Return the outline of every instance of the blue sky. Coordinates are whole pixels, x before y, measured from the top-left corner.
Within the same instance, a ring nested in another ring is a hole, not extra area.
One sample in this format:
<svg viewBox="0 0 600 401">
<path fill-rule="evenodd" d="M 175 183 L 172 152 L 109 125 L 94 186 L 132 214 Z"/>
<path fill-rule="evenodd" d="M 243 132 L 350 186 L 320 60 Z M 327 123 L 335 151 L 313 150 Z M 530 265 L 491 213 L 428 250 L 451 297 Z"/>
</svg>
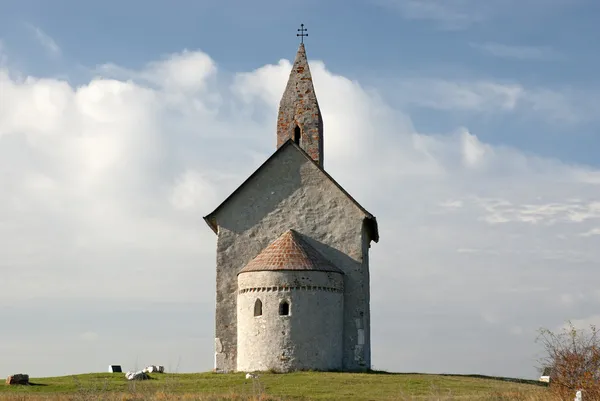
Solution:
<svg viewBox="0 0 600 401">
<path fill-rule="evenodd" d="M 590 0 L 469 0 L 259 1 L 104 2 L 0 0 L 0 183 L 8 195 L 0 201 L 0 271 L 11 278 L 0 284 L 0 318 L 12 323 L 10 332 L 0 333 L 0 344 L 20 339 L 15 347 L 2 349 L 0 373 L 63 374 L 104 369 L 108 363 L 173 365 L 186 372 L 212 369 L 215 236 L 201 220 L 273 152 L 277 106 L 299 42 L 295 32 L 301 22 L 308 27 L 307 50 L 325 123 L 325 168 L 379 220 L 382 241 L 372 247 L 373 364 L 377 368 L 399 371 L 475 373 L 535 377 L 535 330 L 541 326 L 557 328 L 569 318 L 583 325 L 599 321 L 600 292 L 593 285 L 600 256 L 596 246 L 600 233 L 600 135 L 600 85 L 597 80 L 600 3 Z M 130 335 L 145 336 L 135 348 L 125 346 Z M 24 315 L 44 320 L 44 334 Z M 155 327 L 149 318 L 170 323 Z"/>
<path fill-rule="evenodd" d="M 136 69 L 147 61 L 183 48 L 201 50 L 210 54 L 224 71 L 248 70 L 289 56 L 295 37 L 295 29 L 301 20 L 309 27 L 310 57 L 325 61 L 331 70 L 370 85 L 386 88 L 382 93 L 391 103 L 407 102 L 397 81 L 422 76 L 451 80 L 484 81 L 520 85 L 530 90 L 550 90 L 569 97 L 574 109 L 585 108 L 575 122 L 555 124 L 548 110 L 535 115 L 476 114 L 472 110 L 432 112 L 429 108 L 413 107 L 413 120 L 420 130 L 434 132 L 442 130 L 448 123 L 463 124 L 467 122 L 486 131 L 486 140 L 498 144 L 507 144 L 546 156 L 597 165 L 593 150 L 598 145 L 596 131 L 600 101 L 597 94 L 600 88 L 595 77 L 599 67 L 599 58 L 594 49 L 600 5 L 590 0 L 543 0 L 478 2 L 465 0 L 437 1 L 379 0 L 347 2 L 309 0 L 301 2 L 262 1 L 257 4 L 238 1 L 179 1 L 176 6 L 164 2 L 110 1 L 98 3 L 67 1 L 50 3 L 41 1 L 3 1 L 0 33 L 13 63 L 30 73 L 66 75 L 77 84 L 90 69 L 109 60 Z M 42 48 L 31 26 L 41 30 L 59 44 L 60 55 L 52 55 Z"/>
</svg>

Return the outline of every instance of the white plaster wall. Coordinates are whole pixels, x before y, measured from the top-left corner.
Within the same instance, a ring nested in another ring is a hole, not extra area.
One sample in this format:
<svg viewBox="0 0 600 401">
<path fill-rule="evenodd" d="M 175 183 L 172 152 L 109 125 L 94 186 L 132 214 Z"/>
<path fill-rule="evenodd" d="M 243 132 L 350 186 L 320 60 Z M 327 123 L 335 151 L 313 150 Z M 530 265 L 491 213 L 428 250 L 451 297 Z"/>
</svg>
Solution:
<svg viewBox="0 0 600 401">
<path fill-rule="evenodd" d="M 261 371 L 272 370 L 280 372 L 287 372 L 297 370 L 341 370 L 343 361 L 343 275 L 337 273 L 306 271 L 266 271 L 242 273 L 238 277 L 237 318 L 237 338 L 238 342 L 237 371 Z M 279 316 L 279 306 L 282 301 L 287 301 L 290 306 L 289 316 Z M 254 317 L 254 306 L 257 299 L 262 301 L 262 316 Z"/>
</svg>

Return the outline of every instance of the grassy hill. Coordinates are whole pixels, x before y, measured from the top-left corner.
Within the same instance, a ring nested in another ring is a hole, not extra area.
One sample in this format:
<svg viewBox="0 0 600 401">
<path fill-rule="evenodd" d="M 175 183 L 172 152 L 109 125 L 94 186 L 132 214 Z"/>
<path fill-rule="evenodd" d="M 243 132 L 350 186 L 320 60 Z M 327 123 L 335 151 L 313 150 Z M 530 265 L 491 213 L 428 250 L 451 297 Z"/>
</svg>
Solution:
<svg viewBox="0 0 600 401">
<path fill-rule="evenodd" d="M 0 400 L 119 400 L 123 401 L 152 400 L 364 400 L 449 400 L 482 401 L 486 400 L 501 401 L 553 401 L 547 388 L 532 381 L 474 376 L 374 373 L 357 374 L 338 373 L 299 372 L 288 374 L 261 374 L 258 379 L 246 379 L 244 373 L 234 374 L 201 373 L 197 374 L 151 374 L 151 380 L 130 382 L 120 373 L 101 373 L 45 378 L 31 378 L 31 386 L 0 386 Z"/>
</svg>

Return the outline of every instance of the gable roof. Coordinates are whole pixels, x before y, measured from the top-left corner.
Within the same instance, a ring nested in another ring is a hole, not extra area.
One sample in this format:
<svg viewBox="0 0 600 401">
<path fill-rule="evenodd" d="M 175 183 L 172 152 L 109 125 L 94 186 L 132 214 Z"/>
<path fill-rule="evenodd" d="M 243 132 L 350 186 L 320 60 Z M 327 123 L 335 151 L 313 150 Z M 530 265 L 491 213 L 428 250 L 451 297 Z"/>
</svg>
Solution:
<svg viewBox="0 0 600 401">
<path fill-rule="evenodd" d="M 218 233 L 217 224 L 215 217 L 219 210 L 231 199 L 237 194 L 251 181 L 253 177 L 257 176 L 268 163 L 275 158 L 275 156 L 286 149 L 291 146 L 298 151 L 317 168 L 344 194 L 357 206 L 362 213 L 364 213 L 370 237 L 374 242 L 378 242 L 379 238 L 378 227 L 377 222 L 375 217 L 365 209 L 339 184 L 317 163 L 302 149 L 291 139 L 289 139 L 281 146 L 264 162 L 235 190 L 211 213 L 204 217 L 204 219 L 211 229 L 216 233 Z"/>
<path fill-rule="evenodd" d="M 342 270 L 335 266 L 313 247 L 305 241 L 299 233 L 290 229 L 281 235 L 280 237 L 270 244 L 245 266 L 238 274 L 249 272 L 266 271 L 280 271 L 284 270 L 301 271 L 311 271 L 332 272 L 344 274 Z"/>
</svg>

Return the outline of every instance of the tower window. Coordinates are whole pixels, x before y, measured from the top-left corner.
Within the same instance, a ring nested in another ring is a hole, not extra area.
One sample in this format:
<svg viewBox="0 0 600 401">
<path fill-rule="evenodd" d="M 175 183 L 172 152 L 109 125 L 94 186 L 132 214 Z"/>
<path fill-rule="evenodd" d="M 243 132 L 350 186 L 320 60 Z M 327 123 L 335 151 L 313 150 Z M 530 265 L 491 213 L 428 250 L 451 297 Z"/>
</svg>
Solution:
<svg viewBox="0 0 600 401">
<path fill-rule="evenodd" d="M 294 130 L 294 142 L 298 145 L 300 145 L 301 132 L 299 126 L 296 126 Z"/>
<path fill-rule="evenodd" d="M 289 315 L 289 303 L 286 301 L 284 301 L 280 303 L 279 308 L 279 315 L 281 316 L 285 316 Z"/>
<path fill-rule="evenodd" d="M 258 299 L 255 301 L 254 310 L 254 316 L 261 316 L 262 314 L 262 303 L 260 299 Z"/>
</svg>

